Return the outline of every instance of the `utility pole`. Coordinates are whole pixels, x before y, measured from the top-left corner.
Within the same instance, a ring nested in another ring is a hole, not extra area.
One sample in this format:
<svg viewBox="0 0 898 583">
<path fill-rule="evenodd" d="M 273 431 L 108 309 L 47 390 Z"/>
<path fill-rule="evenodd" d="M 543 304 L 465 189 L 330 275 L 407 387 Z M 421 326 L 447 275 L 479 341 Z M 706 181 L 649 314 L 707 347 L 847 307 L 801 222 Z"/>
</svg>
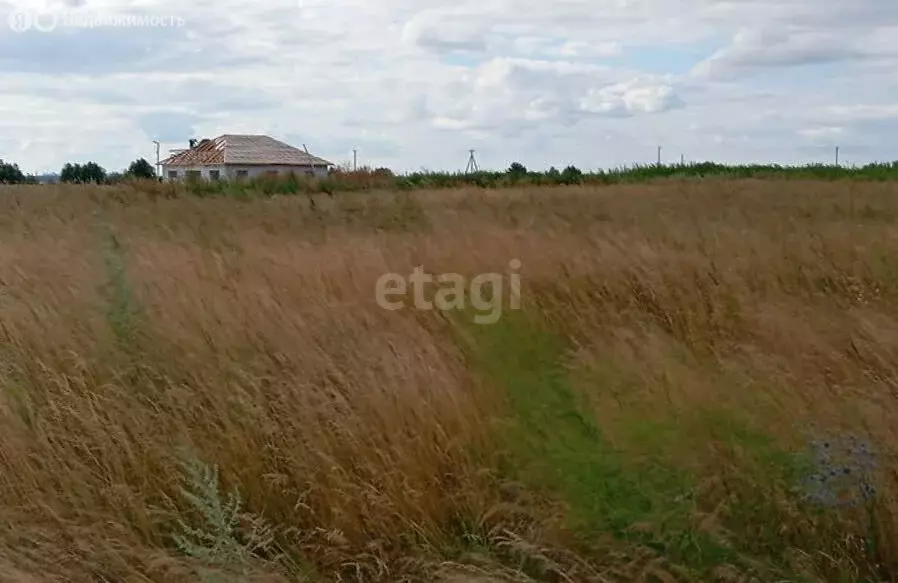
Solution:
<svg viewBox="0 0 898 583">
<path fill-rule="evenodd" d="M 357 171 L 357 149 L 353 148 L 353 171 Z"/>
<path fill-rule="evenodd" d="M 160 175 L 160 141 L 152 140 L 156 147 L 156 173 L 158 179 Z"/>
<path fill-rule="evenodd" d="M 839 166 L 839 148 L 840 147 L 836 146 L 835 155 L 835 162 L 836 166 Z"/>
<path fill-rule="evenodd" d="M 658 146 L 657 151 L 657 164 L 660 168 L 661 164 L 661 155 L 662 147 L 660 146 Z"/>
</svg>

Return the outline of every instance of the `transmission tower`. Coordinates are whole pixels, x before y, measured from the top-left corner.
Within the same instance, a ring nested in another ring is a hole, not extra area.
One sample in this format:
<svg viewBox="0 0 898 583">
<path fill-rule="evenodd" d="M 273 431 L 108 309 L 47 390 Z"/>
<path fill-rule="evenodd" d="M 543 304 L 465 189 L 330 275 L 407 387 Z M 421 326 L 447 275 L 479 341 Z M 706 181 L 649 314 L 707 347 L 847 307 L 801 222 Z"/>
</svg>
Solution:
<svg viewBox="0 0 898 583">
<path fill-rule="evenodd" d="M 465 173 L 467 174 L 473 172 L 479 172 L 479 167 L 476 160 L 474 156 L 475 149 L 468 150 L 470 154 Z"/>
</svg>

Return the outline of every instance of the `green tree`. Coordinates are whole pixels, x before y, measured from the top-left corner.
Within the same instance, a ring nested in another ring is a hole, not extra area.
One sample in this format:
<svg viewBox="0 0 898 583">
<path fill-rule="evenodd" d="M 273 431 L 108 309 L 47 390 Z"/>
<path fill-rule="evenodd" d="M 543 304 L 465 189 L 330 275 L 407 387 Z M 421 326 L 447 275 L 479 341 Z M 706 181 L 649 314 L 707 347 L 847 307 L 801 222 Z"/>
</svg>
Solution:
<svg viewBox="0 0 898 583">
<path fill-rule="evenodd" d="M 96 183 L 98 184 L 106 182 L 107 174 L 106 170 L 94 162 L 89 162 L 83 166 L 83 182 L 88 183 Z"/>
<path fill-rule="evenodd" d="M 0 184 L 20 184 L 30 182 L 30 177 L 26 177 L 16 163 L 5 162 L 0 158 Z"/>
<path fill-rule="evenodd" d="M 518 162 L 513 162 L 510 166 L 507 171 L 507 173 L 514 177 L 521 177 L 526 176 L 528 171 L 526 167 L 522 164 Z"/>
<path fill-rule="evenodd" d="M 60 182 L 73 183 L 94 183 L 98 184 L 105 183 L 107 178 L 106 170 L 94 162 L 89 162 L 83 165 L 79 164 L 66 163 L 60 173 Z"/>
<path fill-rule="evenodd" d="M 59 177 L 59 182 L 68 183 L 77 182 L 80 175 L 80 165 L 74 165 L 71 163 L 66 163 L 61 170 Z"/>
<path fill-rule="evenodd" d="M 141 158 L 131 163 L 124 175 L 125 178 L 154 179 L 157 176 L 154 168 L 145 158 Z"/>
<path fill-rule="evenodd" d="M 583 175 L 582 171 L 575 166 L 570 165 L 564 169 L 561 174 L 561 181 L 565 184 L 580 184 L 583 179 Z"/>
</svg>

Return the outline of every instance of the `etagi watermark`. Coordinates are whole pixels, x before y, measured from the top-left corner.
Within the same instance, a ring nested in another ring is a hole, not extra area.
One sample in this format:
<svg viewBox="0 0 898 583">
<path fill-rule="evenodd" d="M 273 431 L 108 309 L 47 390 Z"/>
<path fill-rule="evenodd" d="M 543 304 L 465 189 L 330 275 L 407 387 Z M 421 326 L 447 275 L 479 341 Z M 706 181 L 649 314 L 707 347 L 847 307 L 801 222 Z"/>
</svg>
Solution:
<svg viewBox="0 0 898 583">
<path fill-rule="evenodd" d="M 401 299 L 391 300 L 388 296 L 405 298 L 411 290 L 413 297 L 413 305 L 415 309 L 426 311 L 437 309 L 443 311 L 467 309 L 468 303 L 479 313 L 473 317 L 476 324 L 495 324 L 501 317 L 506 299 L 508 303 L 508 309 L 515 310 L 520 309 L 521 291 L 519 270 L 522 264 L 520 260 L 514 259 L 509 262 L 510 274 L 486 273 L 477 275 L 469 281 L 462 275 L 455 273 L 447 273 L 436 275 L 425 273 L 421 267 L 416 267 L 408 277 L 397 273 L 388 273 L 381 276 L 376 283 L 376 298 L 378 305 L 387 310 L 399 310 L 405 308 L 406 302 Z M 434 283 L 438 285 L 432 300 L 428 299 L 429 294 L 425 286 Z M 509 285 L 507 299 L 503 289 L 507 277 Z"/>
<path fill-rule="evenodd" d="M 8 17 L 8 25 L 14 32 L 23 33 L 31 30 L 46 33 L 62 28 L 75 28 L 88 29 L 108 27 L 113 28 L 173 28 L 182 27 L 187 23 L 182 17 L 167 15 L 139 14 L 111 14 L 73 10 L 47 9 L 43 10 L 25 9 L 18 9 L 10 13 Z"/>
</svg>

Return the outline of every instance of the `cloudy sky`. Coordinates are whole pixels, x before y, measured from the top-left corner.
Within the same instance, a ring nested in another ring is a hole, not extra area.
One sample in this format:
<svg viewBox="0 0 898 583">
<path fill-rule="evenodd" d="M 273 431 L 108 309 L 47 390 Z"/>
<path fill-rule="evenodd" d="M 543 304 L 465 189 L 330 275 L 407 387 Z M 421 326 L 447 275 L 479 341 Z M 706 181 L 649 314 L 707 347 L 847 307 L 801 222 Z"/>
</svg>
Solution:
<svg viewBox="0 0 898 583">
<path fill-rule="evenodd" d="M 500 169 L 517 160 L 534 169 L 575 164 L 584 169 L 653 162 L 660 144 L 664 160 L 767 161 L 794 163 L 833 160 L 836 144 L 846 164 L 898 159 L 898 0 L 395 0 L 0 0 L 0 158 L 18 163 L 25 172 L 57 171 L 65 162 L 94 160 L 112 171 L 141 156 L 155 162 L 154 139 L 162 142 L 162 156 L 191 139 L 230 133 L 264 133 L 282 139 L 337 163 L 349 162 L 356 147 L 360 164 L 406 169 L 463 169 L 471 147 L 482 167 Z M 130 26 L 110 26 L 110 16 L 134 17 Z"/>
</svg>

